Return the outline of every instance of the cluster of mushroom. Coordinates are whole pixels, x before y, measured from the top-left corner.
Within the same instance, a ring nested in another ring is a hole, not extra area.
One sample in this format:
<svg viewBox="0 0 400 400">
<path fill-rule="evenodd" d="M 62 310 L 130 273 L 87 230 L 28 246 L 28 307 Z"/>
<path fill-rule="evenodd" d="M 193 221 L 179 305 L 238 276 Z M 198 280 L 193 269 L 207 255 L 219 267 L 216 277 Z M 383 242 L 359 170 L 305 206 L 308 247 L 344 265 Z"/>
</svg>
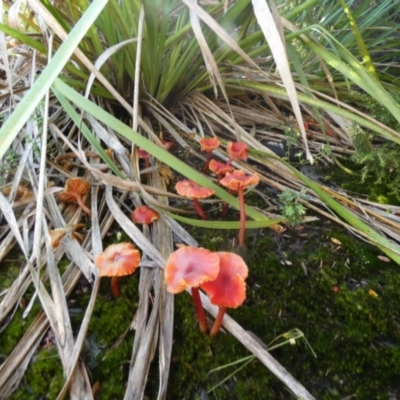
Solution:
<svg viewBox="0 0 400 400">
<path fill-rule="evenodd" d="M 210 331 L 210 336 L 215 336 L 218 332 L 221 326 L 227 307 L 232 308 L 237 308 L 243 303 L 246 297 L 246 287 L 245 280 L 248 275 L 248 268 L 244 261 L 239 255 L 229 252 L 212 252 L 206 249 L 184 246 L 171 254 L 167 261 L 165 268 L 165 278 L 167 286 L 167 290 L 171 293 L 176 294 L 190 288 L 191 290 L 201 332 L 207 333 L 207 324 L 205 314 L 200 297 L 199 288 L 203 290 L 210 298 L 212 304 L 219 306 L 218 315 Z"/>
<path fill-rule="evenodd" d="M 224 163 L 211 159 L 211 153 L 219 147 L 220 143 L 219 139 L 215 137 L 213 138 L 206 138 L 200 139 L 201 150 L 207 153 L 206 161 L 203 172 L 209 170 L 217 175 L 218 183 L 228 188 L 231 194 L 237 191 L 240 205 L 240 217 L 239 246 L 244 245 L 245 239 L 245 226 L 246 220 L 244 194 L 245 189 L 259 184 L 259 178 L 258 174 L 247 175 L 243 170 L 235 170 L 231 164 L 233 160 L 246 160 L 248 156 L 248 148 L 244 142 L 227 142 L 227 149 L 229 157 L 228 163 Z M 193 199 L 194 206 L 198 214 L 203 220 L 209 219 L 201 207 L 198 200 L 210 197 L 216 192 L 211 189 L 202 187 L 190 180 L 184 180 L 176 183 L 175 190 L 181 195 Z M 224 216 L 227 210 L 227 203 L 223 210 L 222 215 Z"/>
</svg>

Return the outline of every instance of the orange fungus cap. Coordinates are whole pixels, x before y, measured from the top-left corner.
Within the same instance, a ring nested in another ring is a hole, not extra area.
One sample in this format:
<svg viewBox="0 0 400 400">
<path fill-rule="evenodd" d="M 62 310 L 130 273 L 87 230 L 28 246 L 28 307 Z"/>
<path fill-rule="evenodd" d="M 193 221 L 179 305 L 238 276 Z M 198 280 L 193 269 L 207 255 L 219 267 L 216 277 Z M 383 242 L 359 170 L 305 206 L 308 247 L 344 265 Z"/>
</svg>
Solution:
<svg viewBox="0 0 400 400">
<path fill-rule="evenodd" d="M 259 182 L 259 174 L 247 175 L 243 170 L 235 170 L 230 173 L 228 172 L 223 179 L 220 180 L 220 184 L 232 190 L 236 191 L 240 188 L 243 189 L 248 187 L 257 185 Z"/>
<path fill-rule="evenodd" d="M 214 137 L 212 138 L 203 138 L 199 140 L 199 142 L 201 146 L 201 151 L 208 152 L 210 152 L 217 149 L 218 148 L 220 144 L 220 140 L 218 138 Z"/>
<path fill-rule="evenodd" d="M 134 211 L 131 213 L 131 217 L 134 223 L 139 224 L 150 224 L 154 221 L 159 219 L 159 215 L 156 211 L 149 207 L 145 205 L 137 207 L 136 207 Z"/>
<path fill-rule="evenodd" d="M 217 277 L 219 270 L 219 264 L 220 260 L 217 254 L 203 248 L 198 248 L 189 246 L 185 246 L 180 248 L 171 254 L 167 261 L 164 272 L 168 291 L 175 294 L 183 291 L 189 287 L 197 287 L 203 283 L 214 279 Z"/>
<path fill-rule="evenodd" d="M 178 194 L 190 198 L 194 198 L 198 199 L 205 198 L 209 197 L 215 193 L 215 191 L 211 189 L 203 187 L 194 182 L 190 180 L 184 180 L 177 182 L 175 188 Z"/>
<path fill-rule="evenodd" d="M 107 247 L 105 251 L 95 257 L 94 263 L 98 270 L 99 276 L 123 276 L 132 274 L 136 269 L 140 262 L 140 254 L 139 252 L 132 243 L 122 242 L 124 243 L 113 244 Z"/>
<path fill-rule="evenodd" d="M 232 171 L 234 170 L 234 167 L 231 165 L 225 164 L 225 163 L 214 160 L 211 160 L 209 166 L 209 170 L 218 175 L 222 175 Z"/>
<path fill-rule="evenodd" d="M 242 142 L 228 142 L 227 145 L 227 150 L 228 154 L 232 159 L 241 160 L 245 160 L 247 159 L 249 150 L 246 144 Z"/>
<path fill-rule="evenodd" d="M 75 178 L 68 178 L 65 183 L 64 189 L 65 190 L 58 195 L 59 199 L 66 202 L 74 202 L 78 196 L 82 196 L 88 193 L 90 189 L 91 185 L 89 181 L 77 177 Z"/>
<path fill-rule="evenodd" d="M 212 304 L 222 307 L 236 308 L 242 304 L 246 297 L 246 287 L 245 280 L 248 275 L 248 269 L 242 257 L 234 253 L 226 252 L 216 252 L 220 260 L 220 270 L 218 275 L 215 280 L 201 284 L 201 289 L 205 291 L 209 296 Z"/>
</svg>

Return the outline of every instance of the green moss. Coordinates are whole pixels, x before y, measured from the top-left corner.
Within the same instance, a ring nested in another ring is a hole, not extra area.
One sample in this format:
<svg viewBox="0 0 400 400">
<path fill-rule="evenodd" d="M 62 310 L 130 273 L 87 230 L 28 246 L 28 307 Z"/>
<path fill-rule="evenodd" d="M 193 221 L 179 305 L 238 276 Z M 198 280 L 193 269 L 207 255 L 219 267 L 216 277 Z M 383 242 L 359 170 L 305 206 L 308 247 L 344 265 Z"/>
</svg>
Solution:
<svg viewBox="0 0 400 400">
<path fill-rule="evenodd" d="M 23 383 L 15 393 L 8 398 L 11 400 L 20 400 L 55 399 L 62 388 L 64 382 L 62 364 L 58 357 L 57 349 L 54 346 L 50 348 L 42 348 L 33 358 L 23 380 Z"/>
<path fill-rule="evenodd" d="M 241 307 L 228 313 L 244 327 L 268 343 L 281 334 L 297 328 L 303 332 L 316 354 L 316 359 L 303 341 L 298 341 L 295 346 L 287 345 L 273 351 L 273 355 L 318 399 L 340 399 L 354 393 L 359 398 L 387 399 L 388 392 L 396 390 L 400 372 L 399 321 L 398 307 L 400 294 L 396 289 L 400 282 L 397 264 L 380 262 L 377 250 L 327 223 L 306 226 L 300 238 L 294 229 L 279 236 L 265 230 L 249 236 L 246 249 L 242 254 L 250 268 L 246 303 Z M 219 334 L 213 341 L 199 333 L 190 297 L 184 293 L 176 297 L 175 339 L 169 398 L 196 398 L 228 377 L 209 397 L 221 399 L 238 399 L 261 398 L 265 399 L 292 398 L 284 386 L 258 361 L 254 361 L 231 377 L 238 366 L 230 367 L 209 375 L 209 371 L 240 359 L 249 354 L 231 335 Z M 199 232 L 200 245 L 215 250 L 231 250 L 228 246 L 234 233 L 214 230 L 207 233 Z M 340 247 L 332 242 L 331 237 L 343 243 Z M 369 294 L 370 288 L 378 294 L 377 299 Z"/>
<path fill-rule="evenodd" d="M 400 372 L 400 318 L 398 310 L 400 300 L 398 264 L 381 262 L 378 251 L 328 222 L 308 223 L 303 230 L 288 230 L 279 236 L 268 230 L 247 230 L 246 248 L 238 250 L 249 266 L 247 299 L 243 307 L 227 312 L 244 327 L 267 344 L 281 334 L 297 328 L 303 332 L 316 354 L 316 359 L 304 341 L 298 340 L 294 346 L 286 345 L 272 351 L 279 362 L 318 399 L 328 400 L 341 399 L 352 394 L 361 399 L 387 399 L 389 393 L 397 391 Z M 221 332 L 214 340 L 199 332 L 192 302 L 189 295 L 183 293 L 175 297 L 174 339 L 168 399 L 197 398 L 214 388 L 209 395 L 211 399 L 289 399 L 293 398 L 286 388 L 256 359 L 238 371 L 239 365 L 212 371 L 248 356 L 249 352 L 232 335 Z M 125 391 L 135 331 L 126 331 L 137 309 L 139 273 L 120 280 L 121 297 L 114 300 L 110 287 L 110 279 L 103 278 L 82 355 L 88 369 L 92 384 L 100 382 L 100 399 L 122 398 Z M 60 363 L 53 347 L 52 351 L 41 349 L 30 366 L 14 399 L 53 398 L 62 383 L 62 370 L 57 370 L 54 378 L 48 375 L 54 368 L 60 368 Z M 198 240 L 200 245 L 214 251 L 232 251 L 233 240 L 237 235 L 237 231 L 217 230 L 204 230 L 190 227 L 191 234 Z M 78 332 L 90 294 L 89 284 L 82 279 L 68 301 L 74 312 L 72 318 L 74 333 Z M 22 320 L 19 310 L 1 337 L 0 354 L 9 354 L 31 322 Z M 155 398 L 158 385 L 158 366 L 155 361 L 151 369 L 146 393 L 150 399 Z M 238 218 L 238 212 L 230 209 L 228 220 Z M 368 290 L 373 290 L 379 297 L 371 296 Z M 258 201 L 250 196 L 248 201 Z"/>
</svg>

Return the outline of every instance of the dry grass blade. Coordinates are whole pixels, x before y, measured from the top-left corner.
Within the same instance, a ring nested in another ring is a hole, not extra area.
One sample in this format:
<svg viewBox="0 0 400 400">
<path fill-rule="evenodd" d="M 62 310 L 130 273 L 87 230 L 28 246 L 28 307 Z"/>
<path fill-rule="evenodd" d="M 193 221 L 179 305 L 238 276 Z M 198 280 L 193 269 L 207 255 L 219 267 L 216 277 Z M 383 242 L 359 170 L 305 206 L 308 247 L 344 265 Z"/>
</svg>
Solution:
<svg viewBox="0 0 400 400">
<path fill-rule="evenodd" d="M 153 358 L 157 339 L 159 343 L 159 372 L 160 370 L 158 400 L 166 399 L 167 387 L 171 356 L 172 351 L 174 300 L 173 295 L 167 292 L 162 270 L 158 269 L 150 271 L 146 269 L 141 274 L 139 290 L 140 294 L 139 306 L 135 318 L 135 328 L 136 332 L 126 393 L 124 399 L 142 399 L 146 384 L 146 380 L 150 364 Z M 152 225 L 151 239 L 156 245 L 162 257 L 166 259 L 173 250 L 173 243 L 172 232 L 162 219 Z M 152 185 L 165 190 L 165 184 L 158 173 L 152 173 L 151 178 Z M 149 300 L 148 296 L 152 286 L 155 294 L 150 316 L 148 317 Z M 167 202 L 167 198 L 163 197 L 158 200 Z"/>
<path fill-rule="evenodd" d="M 160 302 L 158 307 L 160 311 L 159 324 L 159 371 L 160 375 L 159 382 L 159 388 L 157 400 L 163 400 L 167 398 L 167 392 L 168 382 L 172 353 L 174 318 L 174 295 L 167 292 L 166 286 L 162 269 L 154 272 L 159 274 L 157 281 L 160 286 Z M 163 258 L 167 259 L 173 251 L 173 233 L 168 225 L 162 217 L 154 226 L 152 230 L 152 240 L 157 246 Z M 165 180 L 161 178 L 159 174 L 157 173 L 151 175 L 152 185 L 164 190 L 166 190 L 166 185 Z M 168 198 L 159 196 L 159 201 L 163 202 L 168 206 Z"/>
<path fill-rule="evenodd" d="M 160 268 L 164 268 L 164 260 L 160 253 L 154 246 L 132 222 L 129 218 L 124 215 L 120 208 L 115 201 L 112 192 L 112 187 L 108 185 L 105 187 L 106 193 L 106 200 L 110 211 L 120 226 L 133 241 L 142 251 L 145 254 L 153 260 Z"/>
<path fill-rule="evenodd" d="M 22 252 L 28 261 L 28 250 L 26 246 L 20 233 L 18 224 L 11 206 L 8 200 L 4 196 L 0 191 L 0 210 L 7 221 L 11 231 L 18 243 Z"/>
<path fill-rule="evenodd" d="M 307 157 L 311 164 L 313 163 L 313 157 L 308 148 L 308 143 L 304 126 L 304 124 L 298 101 L 295 87 L 289 65 L 284 44 L 266 0 L 252 0 L 255 15 L 267 41 L 271 49 L 272 54 L 279 70 L 284 86 L 287 91 L 302 135 Z"/>
<path fill-rule="evenodd" d="M 73 379 L 75 370 L 79 359 L 89 325 L 93 311 L 96 299 L 100 285 L 100 279 L 96 278 L 94 282 L 93 288 L 90 300 L 86 310 L 85 315 L 81 324 L 80 330 L 75 342 L 73 350 L 71 354 L 70 361 L 70 366 L 64 386 L 58 396 L 56 400 L 60 400 L 64 398 L 66 394 L 72 379 Z"/>
</svg>

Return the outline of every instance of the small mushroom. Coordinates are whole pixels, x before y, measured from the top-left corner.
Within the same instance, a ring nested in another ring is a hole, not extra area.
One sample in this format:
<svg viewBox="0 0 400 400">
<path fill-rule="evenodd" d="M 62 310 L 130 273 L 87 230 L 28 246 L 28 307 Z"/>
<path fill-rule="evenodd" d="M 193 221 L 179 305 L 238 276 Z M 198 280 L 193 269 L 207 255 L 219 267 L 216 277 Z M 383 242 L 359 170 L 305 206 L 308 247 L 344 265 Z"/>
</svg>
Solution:
<svg viewBox="0 0 400 400">
<path fill-rule="evenodd" d="M 227 145 L 227 151 L 230 158 L 227 164 L 230 165 L 233 160 L 243 160 L 243 161 L 247 160 L 249 150 L 246 144 L 242 142 L 228 142 Z"/>
<path fill-rule="evenodd" d="M 223 163 L 215 160 L 211 160 L 209 164 L 209 170 L 217 175 L 218 181 L 219 182 L 226 173 L 234 171 L 234 167 L 228 164 Z"/>
<path fill-rule="evenodd" d="M 111 288 L 113 293 L 116 298 L 121 295 L 118 285 L 118 278 L 121 276 L 125 276 L 134 273 L 140 262 L 140 254 L 139 252 L 132 243 L 122 242 L 117 244 L 113 244 L 107 247 L 105 251 L 95 257 L 94 262 L 100 277 L 106 276 L 111 277 Z"/>
<path fill-rule="evenodd" d="M 227 307 L 232 308 L 237 308 L 243 303 L 246 297 L 246 287 L 245 280 L 248 275 L 248 269 L 243 259 L 239 255 L 229 252 L 216 252 L 220 260 L 220 267 L 218 275 L 214 280 L 201 284 L 200 288 L 209 295 L 212 304 L 219 306 L 219 310 L 213 326 L 210 332 L 210 336 L 214 336 L 219 332 Z"/>
<path fill-rule="evenodd" d="M 86 195 L 89 191 L 91 186 L 90 182 L 81 178 L 75 177 L 77 178 L 68 178 L 65 184 L 64 191 L 59 194 L 58 197 L 59 200 L 70 203 L 75 202 L 80 206 L 80 208 L 90 216 L 91 212 L 89 208 L 85 205 L 83 201 L 82 196 Z"/>
<path fill-rule="evenodd" d="M 194 182 L 190 180 L 183 180 L 176 183 L 175 189 L 179 195 L 187 197 L 193 199 L 194 206 L 199 216 L 204 220 L 208 219 L 200 205 L 198 199 L 206 198 L 211 196 L 216 192 L 213 190 L 208 188 L 202 187 Z"/>
<path fill-rule="evenodd" d="M 211 158 L 211 153 L 218 148 L 220 144 L 220 140 L 216 137 L 212 137 L 214 138 L 203 138 L 199 140 L 199 142 L 201 146 L 200 150 L 207 153 L 206 158 L 207 156 L 205 165 L 203 169 L 203 172 L 207 172 Z"/>
<path fill-rule="evenodd" d="M 131 213 L 131 217 L 134 223 L 137 224 L 150 224 L 154 221 L 159 219 L 159 213 L 154 210 L 151 208 L 145 205 L 137 207 L 136 207 L 134 211 Z"/>
<path fill-rule="evenodd" d="M 187 288 L 191 288 L 192 295 L 198 319 L 201 332 L 205 333 L 207 329 L 206 319 L 199 292 L 198 286 L 208 281 L 212 281 L 217 277 L 219 270 L 219 264 L 220 260 L 217 254 L 203 248 L 197 248 L 189 246 L 183 246 L 171 254 L 167 261 L 164 272 L 167 289 L 170 293 L 176 294 L 182 292 Z"/>
<path fill-rule="evenodd" d="M 259 176 L 256 174 L 250 175 L 246 175 L 244 171 L 240 170 L 235 170 L 231 173 L 227 173 L 223 179 L 221 179 L 220 184 L 228 188 L 232 191 L 237 191 L 239 199 L 240 207 L 240 219 L 239 242 L 239 246 L 244 245 L 245 239 L 245 230 L 246 216 L 245 212 L 244 191 L 245 188 L 259 184 Z"/>
</svg>

